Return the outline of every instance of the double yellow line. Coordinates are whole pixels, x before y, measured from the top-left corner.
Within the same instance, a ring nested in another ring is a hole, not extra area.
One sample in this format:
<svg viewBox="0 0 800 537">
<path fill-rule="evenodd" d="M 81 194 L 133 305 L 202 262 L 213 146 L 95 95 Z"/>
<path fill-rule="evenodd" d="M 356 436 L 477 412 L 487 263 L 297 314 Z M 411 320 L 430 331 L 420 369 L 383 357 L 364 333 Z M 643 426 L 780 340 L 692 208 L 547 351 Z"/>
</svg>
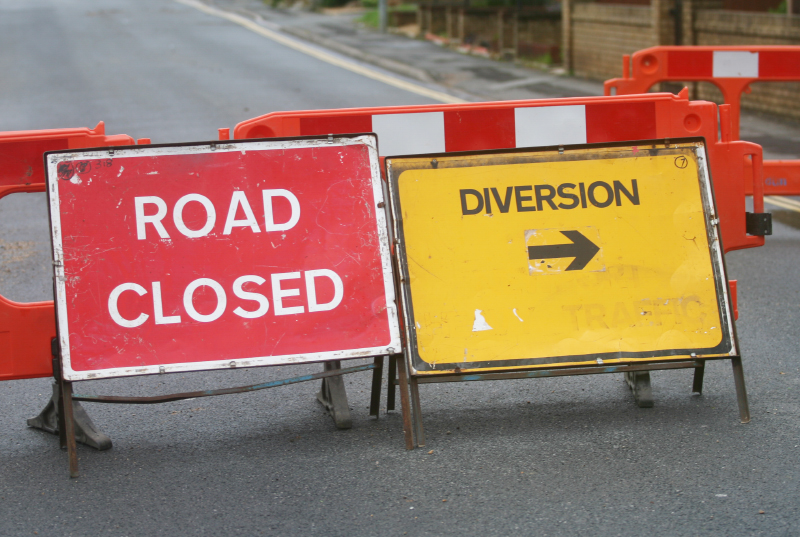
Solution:
<svg viewBox="0 0 800 537">
<path fill-rule="evenodd" d="M 800 212 L 800 201 L 795 200 L 787 197 L 779 196 L 765 196 L 764 199 L 765 202 L 774 206 L 780 207 L 784 209 Z"/>
<path fill-rule="evenodd" d="M 257 34 L 297 51 L 327 63 L 350 71 L 371 79 L 376 80 L 391 86 L 444 103 L 464 103 L 468 102 L 460 98 L 384 74 L 326 52 L 280 33 L 266 28 L 243 16 L 218 9 L 207 5 L 197 0 L 174 0 L 177 2 L 216 17 L 224 19 L 241 26 Z"/>
</svg>

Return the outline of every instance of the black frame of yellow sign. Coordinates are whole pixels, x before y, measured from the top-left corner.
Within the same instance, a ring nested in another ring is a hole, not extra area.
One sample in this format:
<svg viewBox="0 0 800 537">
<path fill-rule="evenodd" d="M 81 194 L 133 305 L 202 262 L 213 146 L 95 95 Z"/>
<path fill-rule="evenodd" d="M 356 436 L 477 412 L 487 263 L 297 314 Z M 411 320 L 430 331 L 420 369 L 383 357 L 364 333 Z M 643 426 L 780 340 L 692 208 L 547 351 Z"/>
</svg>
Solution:
<svg viewBox="0 0 800 537">
<path fill-rule="evenodd" d="M 392 209 L 393 229 L 406 341 L 404 359 L 397 361 L 408 449 L 424 443 L 418 384 L 625 372 L 631 379 L 650 370 L 694 368 L 693 392 L 701 392 L 705 361 L 712 359 L 732 360 L 741 421 L 749 422 L 749 411 L 705 143 L 703 138 L 677 139 L 395 157 L 385 159 Z"/>
</svg>

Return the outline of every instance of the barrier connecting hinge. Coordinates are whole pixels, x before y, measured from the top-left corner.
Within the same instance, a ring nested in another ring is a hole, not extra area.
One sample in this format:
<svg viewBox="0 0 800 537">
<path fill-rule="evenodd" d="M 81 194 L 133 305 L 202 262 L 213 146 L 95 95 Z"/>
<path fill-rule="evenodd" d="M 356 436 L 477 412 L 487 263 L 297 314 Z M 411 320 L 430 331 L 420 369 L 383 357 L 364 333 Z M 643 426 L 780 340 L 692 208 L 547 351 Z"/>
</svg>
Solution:
<svg viewBox="0 0 800 537">
<path fill-rule="evenodd" d="M 771 213 L 756 213 L 746 212 L 746 233 L 750 235 L 761 236 L 772 235 L 772 217 Z"/>
</svg>

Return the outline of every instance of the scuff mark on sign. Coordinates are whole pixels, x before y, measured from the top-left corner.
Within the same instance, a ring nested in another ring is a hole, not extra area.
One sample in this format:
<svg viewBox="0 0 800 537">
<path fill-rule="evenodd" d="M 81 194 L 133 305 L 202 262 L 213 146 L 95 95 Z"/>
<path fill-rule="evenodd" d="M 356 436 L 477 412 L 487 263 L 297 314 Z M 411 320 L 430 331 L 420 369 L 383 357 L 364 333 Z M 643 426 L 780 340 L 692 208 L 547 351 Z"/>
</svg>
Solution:
<svg viewBox="0 0 800 537">
<path fill-rule="evenodd" d="M 473 332 L 491 330 L 493 329 L 487 322 L 482 314 L 482 310 L 476 308 L 475 313 L 475 319 L 472 330 Z"/>
</svg>

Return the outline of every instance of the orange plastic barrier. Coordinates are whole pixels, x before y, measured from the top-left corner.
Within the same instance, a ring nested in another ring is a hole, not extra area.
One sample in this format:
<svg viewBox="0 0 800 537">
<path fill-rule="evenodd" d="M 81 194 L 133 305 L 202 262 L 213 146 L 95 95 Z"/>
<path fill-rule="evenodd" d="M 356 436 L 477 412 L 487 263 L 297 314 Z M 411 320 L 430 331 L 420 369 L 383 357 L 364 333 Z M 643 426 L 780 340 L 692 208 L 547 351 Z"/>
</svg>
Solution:
<svg viewBox="0 0 800 537">
<path fill-rule="evenodd" d="M 763 161 L 764 195 L 774 195 L 795 196 L 800 195 L 800 160 L 774 160 L 774 161 Z M 751 185 L 747 185 L 746 192 L 747 195 L 753 195 Z"/>
<path fill-rule="evenodd" d="M 135 144 L 132 137 L 125 135 L 106 135 L 104 123 L 100 122 L 94 129 L 84 128 L 0 132 L 0 161 L 3 165 L 0 171 L 0 193 L 8 192 L 8 187 L 14 187 L 45 183 L 43 153 L 47 151 L 84 148 L 129 145 Z"/>
<path fill-rule="evenodd" d="M 54 301 L 49 301 L 30 303 L 17 303 L 0 296 L 0 381 L 5 380 L 47 377 L 53 374 L 52 366 L 51 339 L 56 336 Z M 15 192 L 44 192 L 46 186 L 43 182 L 31 185 L 21 185 L 0 187 L 0 198 Z"/>
<path fill-rule="evenodd" d="M 481 103 L 308 111 L 276 112 L 239 123 L 234 130 L 234 139 L 376 132 L 381 156 L 498 149 L 701 136 L 706 139 L 725 251 L 764 245 L 764 236 L 748 234 L 748 217 L 745 204 L 745 191 L 753 191 L 755 213 L 763 213 L 763 183 L 761 179 L 761 146 L 731 139 L 730 105 L 720 106 L 722 138 L 718 138 L 717 107 L 714 103 L 688 100 L 688 91 L 678 94 L 641 94 L 628 96 L 512 101 Z"/>
<path fill-rule="evenodd" d="M 725 103 L 731 105 L 732 136 L 739 139 L 740 127 L 740 106 L 741 94 L 750 92 L 750 84 L 754 82 L 800 81 L 800 46 L 659 46 L 638 51 L 631 56 L 623 55 L 623 77 L 609 80 L 604 83 L 605 95 L 627 95 L 645 93 L 656 83 L 667 81 L 701 81 L 713 83 L 722 92 Z M 764 162 L 764 190 L 767 195 L 800 195 L 800 159 Z M 753 190 L 748 190 L 746 194 L 751 195 Z"/>
<path fill-rule="evenodd" d="M 0 199 L 12 193 L 41 192 L 46 191 L 43 152 L 55 150 L 128 145 L 135 144 L 132 137 L 125 135 L 105 135 L 104 123 L 100 122 L 94 129 L 84 128 L 0 132 Z M 53 376 L 52 366 L 51 339 L 56 336 L 54 302 L 17 303 L 0 296 L 0 381 L 5 380 L 35 378 Z"/>
</svg>

